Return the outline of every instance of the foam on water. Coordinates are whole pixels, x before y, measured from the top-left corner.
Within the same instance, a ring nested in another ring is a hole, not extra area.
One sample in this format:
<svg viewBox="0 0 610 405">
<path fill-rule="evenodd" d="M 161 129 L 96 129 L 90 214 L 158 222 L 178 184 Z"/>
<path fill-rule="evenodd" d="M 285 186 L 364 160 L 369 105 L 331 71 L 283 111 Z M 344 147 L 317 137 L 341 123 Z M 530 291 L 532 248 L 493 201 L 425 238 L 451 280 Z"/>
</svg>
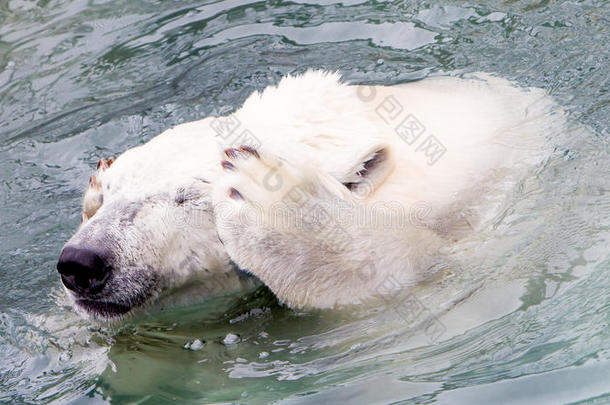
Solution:
<svg viewBox="0 0 610 405">
<path fill-rule="evenodd" d="M 610 223 L 608 123 L 608 3 L 591 0 L 582 2 L 495 1 L 478 4 L 344 1 L 251 3 L 241 2 L 61 1 L 0 3 L 0 333 L 0 402 L 173 402 L 240 401 L 249 403 L 326 401 L 358 403 L 388 402 L 493 403 L 605 402 L 609 399 Z M 551 134 L 558 146 L 548 161 L 532 170 L 509 196 L 496 217 L 452 252 L 461 262 L 441 279 L 420 287 L 408 306 L 389 305 L 352 314 L 337 312 L 299 312 L 280 307 L 264 289 L 245 299 L 234 297 L 228 313 L 225 301 L 173 309 L 115 328 L 84 322 L 65 305 L 54 265 L 60 249 L 78 224 L 82 190 L 98 157 L 114 155 L 145 141 L 172 125 L 236 109 L 252 91 L 277 82 L 282 75 L 309 68 L 337 69 L 350 81 L 388 84 L 421 78 L 434 73 L 489 71 L 527 86 L 545 87 L 569 113 L 565 134 Z"/>
</svg>

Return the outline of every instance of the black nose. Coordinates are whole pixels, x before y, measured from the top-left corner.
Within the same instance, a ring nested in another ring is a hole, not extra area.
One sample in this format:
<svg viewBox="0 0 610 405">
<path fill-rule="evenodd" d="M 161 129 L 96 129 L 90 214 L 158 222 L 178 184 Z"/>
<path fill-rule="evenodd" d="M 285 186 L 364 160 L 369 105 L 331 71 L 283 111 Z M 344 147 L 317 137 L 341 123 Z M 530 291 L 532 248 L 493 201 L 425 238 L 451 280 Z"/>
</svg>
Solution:
<svg viewBox="0 0 610 405">
<path fill-rule="evenodd" d="M 58 261 L 57 269 L 60 274 L 63 284 L 69 289 L 75 292 L 89 294 L 94 294 L 102 290 L 111 272 L 111 267 L 107 265 L 101 252 L 90 247 L 66 246 L 63 250 Z"/>
</svg>

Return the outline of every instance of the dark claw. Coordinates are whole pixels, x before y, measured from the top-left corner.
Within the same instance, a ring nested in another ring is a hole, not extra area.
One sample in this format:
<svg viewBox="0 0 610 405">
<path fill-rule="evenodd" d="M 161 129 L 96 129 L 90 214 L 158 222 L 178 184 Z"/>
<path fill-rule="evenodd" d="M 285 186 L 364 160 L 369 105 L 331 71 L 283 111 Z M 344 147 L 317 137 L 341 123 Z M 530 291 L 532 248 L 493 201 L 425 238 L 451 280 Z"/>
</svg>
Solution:
<svg viewBox="0 0 610 405">
<path fill-rule="evenodd" d="M 224 159 L 221 163 L 222 168 L 226 170 L 235 170 L 235 166 L 230 162 L 225 160 Z"/>
<path fill-rule="evenodd" d="M 238 157 L 239 152 L 237 149 L 233 148 L 228 148 L 224 150 L 224 154 L 229 158 L 234 159 Z"/>
<path fill-rule="evenodd" d="M 256 149 L 253 148 L 247 145 L 243 145 L 239 147 L 239 150 L 244 151 L 242 152 L 248 153 L 256 157 L 256 158 L 260 158 L 260 156 Z"/>
<path fill-rule="evenodd" d="M 242 200 L 244 199 L 240 192 L 235 189 L 236 188 L 231 188 L 229 191 L 229 197 L 236 200 L 240 199 Z"/>
</svg>

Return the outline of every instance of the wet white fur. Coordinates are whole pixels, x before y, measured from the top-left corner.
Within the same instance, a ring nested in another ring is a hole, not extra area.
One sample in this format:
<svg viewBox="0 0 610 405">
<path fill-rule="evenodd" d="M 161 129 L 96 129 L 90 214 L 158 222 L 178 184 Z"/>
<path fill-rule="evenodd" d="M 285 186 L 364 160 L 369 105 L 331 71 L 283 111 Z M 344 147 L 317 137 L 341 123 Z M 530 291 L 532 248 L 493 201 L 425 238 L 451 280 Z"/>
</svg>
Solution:
<svg viewBox="0 0 610 405">
<path fill-rule="evenodd" d="M 475 74 L 467 78 L 437 77 L 395 86 L 358 86 L 342 84 L 337 73 L 309 72 L 301 76 L 284 78 L 279 85 L 251 95 L 234 114 L 241 123 L 238 132 L 247 130 L 259 140 L 264 162 L 237 162 L 240 170 L 228 173 L 221 170 L 219 143 L 227 142 L 214 133 L 214 117 L 173 127 L 145 144 L 123 153 L 109 169 L 98 175 L 105 201 L 96 215 L 81 227 L 74 240 L 86 244 L 88 239 L 77 236 L 87 228 L 109 226 L 102 221 L 94 221 L 97 216 L 122 204 L 155 196 L 169 196 L 160 208 L 147 208 L 140 212 L 128 239 L 113 247 L 118 255 L 151 268 L 163 276 L 162 290 L 178 287 L 192 278 L 228 278 L 227 290 L 242 288 L 229 263 L 230 258 L 259 277 L 285 302 L 294 306 L 327 307 L 358 302 L 374 294 L 372 287 L 389 276 L 408 280 L 413 266 L 428 266 L 435 251 L 458 237 L 451 230 L 472 226 L 489 213 L 481 210 L 490 195 L 497 196 L 521 171 L 541 161 L 547 154 L 545 135 L 554 131 L 561 120 L 550 113 L 554 103 L 542 90 L 520 88 L 508 81 L 485 74 Z M 309 249 L 316 239 L 293 228 L 282 242 L 282 229 L 265 223 L 249 228 L 235 226 L 238 218 L 226 216 L 218 224 L 217 204 L 238 208 L 228 196 L 229 188 L 236 187 L 247 199 L 242 204 L 270 207 L 279 197 L 263 194 L 259 179 L 274 162 L 285 162 L 287 184 L 306 182 L 321 183 L 312 199 L 344 200 L 368 210 L 376 201 L 398 202 L 407 212 L 423 203 L 434 210 L 426 223 L 389 230 L 355 226 L 347 231 L 355 238 L 349 249 L 335 255 Z M 352 196 L 342 184 L 361 180 L 356 174 L 378 150 L 384 150 L 389 158 L 378 177 L 374 177 L 364 195 Z M 425 132 L 412 146 L 405 143 L 394 131 L 400 120 L 411 113 L 425 126 Z M 434 165 L 417 146 L 431 134 L 444 145 L 446 151 Z M 385 121 L 380 115 L 389 99 L 398 101 L 404 110 L 396 120 Z M 354 276 L 363 262 L 373 257 L 376 262 L 376 275 L 365 282 Z M 174 204 L 172 199 L 181 188 L 201 194 L 186 206 Z M 211 207 L 215 212 L 191 210 L 199 204 Z M 275 250 L 258 244 L 287 244 Z M 207 268 L 206 274 L 198 274 L 198 266 Z M 223 291 L 216 289 L 205 294 L 217 294 Z M 218 240 L 219 230 L 225 246 Z"/>
</svg>

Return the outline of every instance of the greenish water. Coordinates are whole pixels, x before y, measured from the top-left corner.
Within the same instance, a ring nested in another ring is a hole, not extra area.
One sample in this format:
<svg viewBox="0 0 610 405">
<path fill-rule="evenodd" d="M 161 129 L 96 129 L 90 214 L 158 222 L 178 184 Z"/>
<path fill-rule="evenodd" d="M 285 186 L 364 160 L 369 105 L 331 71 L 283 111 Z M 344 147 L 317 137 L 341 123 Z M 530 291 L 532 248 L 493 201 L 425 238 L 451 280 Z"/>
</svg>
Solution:
<svg viewBox="0 0 610 405">
<path fill-rule="evenodd" d="M 610 403 L 610 165 L 608 139 L 610 7 L 607 1 L 490 1 L 481 3 L 409 1 L 282 2 L 60 1 L 0 1 L 0 401 L 8 403 L 203 403 L 208 402 L 363 403 Z M 114 155 L 143 142 L 172 125 L 235 109 L 252 91 L 277 81 L 283 75 L 310 68 L 339 70 L 351 81 L 387 84 L 420 78 L 435 72 L 489 71 L 526 85 L 547 88 L 569 112 L 570 124 L 548 164 L 537 169 L 513 192 L 495 221 L 456 252 L 466 264 L 436 285 L 423 287 L 415 295 L 424 310 L 411 318 L 392 306 L 354 314 L 292 311 L 277 305 L 266 291 L 237 301 L 226 315 L 209 316 L 221 303 L 214 302 L 154 315 L 115 330 L 81 321 L 64 303 L 55 264 L 60 248 L 78 226 L 82 191 L 98 157 Z M 435 334 L 425 327 L 432 313 L 440 326 Z M 239 335 L 236 344 L 222 343 L 229 334 Z"/>
</svg>

